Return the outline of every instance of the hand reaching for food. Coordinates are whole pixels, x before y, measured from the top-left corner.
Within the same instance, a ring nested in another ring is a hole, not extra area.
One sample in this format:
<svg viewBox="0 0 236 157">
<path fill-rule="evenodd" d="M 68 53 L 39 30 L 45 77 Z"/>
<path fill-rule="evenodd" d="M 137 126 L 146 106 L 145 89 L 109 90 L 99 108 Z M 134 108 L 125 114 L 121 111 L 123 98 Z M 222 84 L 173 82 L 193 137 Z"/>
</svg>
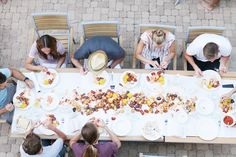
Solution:
<svg viewBox="0 0 236 157">
<path fill-rule="evenodd" d="M 94 122 L 97 127 L 105 128 L 104 127 L 106 126 L 105 122 L 101 119 L 95 119 L 95 121 Z"/>
<path fill-rule="evenodd" d="M 50 129 L 54 128 L 53 121 L 50 117 L 48 118 L 42 122 L 43 126 L 44 126 L 49 129 Z"/>
</svg>

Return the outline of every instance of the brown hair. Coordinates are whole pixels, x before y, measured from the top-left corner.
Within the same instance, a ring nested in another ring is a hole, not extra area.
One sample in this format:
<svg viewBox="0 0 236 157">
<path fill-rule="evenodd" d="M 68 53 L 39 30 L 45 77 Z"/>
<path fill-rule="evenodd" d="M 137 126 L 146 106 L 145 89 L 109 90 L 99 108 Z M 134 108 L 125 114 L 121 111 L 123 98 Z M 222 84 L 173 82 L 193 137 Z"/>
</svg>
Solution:
<svg viewBox="0 0 236 157">
<path fill-rule="evenodd" d="M 213 59 L 217 54 L 218 56 L 219 49 L 218 45 L 212 42 L 208 43 L 204 46 L 203 51 L 204 55 L 208 60 Z"/>
<path fill-rule="evenodd" d="M 48 35 L 44 35 L 42 36 L 36 41 L 37 45 L 37 49 L 40 55 L 45 59 L 47 59 L 47 55 L 40 49 L 45 48 L 50 48 L 50 55 L 54 58 L 52 59 L 56 59 L 56 60 L 61 58 L 64 55 L 61 55 L 61 54 L 57 52 L 57 42 L 56 38 L 53 37 Z"/>
<path fill-rule="evenodd" d="M 33 133 L 29 133 L 31 134 L 28 134 L 24 140 L 23 145 L 22 143 L 22 147 L 24 151 L 24 152 L 30 155 L 35 155 L 39 153 L 42 148 L 41 140 L 39 136 Z"/>
<path fill-rule="evenodd" d="M 163 43 L 166 37 L 166 35 L 164 31 L 159 29 L 158 30 L 154 30 L 152 33 L 152 41 L 159 45 Z"/>
<path fill-rule="evenodd" d="M 83 126 L 83 127 L 81 131 L 81 134 L 83 138 L 88 144 L 88 145 L 85 151 L 84 152 L 82 157 L 98 157 L 98 150 L 92 145 L 97 141 L 99 134 L 98 136 L 98 131 L 96 126 L 93 123 L 89 122 L 87 123 Z"/>
</svg>

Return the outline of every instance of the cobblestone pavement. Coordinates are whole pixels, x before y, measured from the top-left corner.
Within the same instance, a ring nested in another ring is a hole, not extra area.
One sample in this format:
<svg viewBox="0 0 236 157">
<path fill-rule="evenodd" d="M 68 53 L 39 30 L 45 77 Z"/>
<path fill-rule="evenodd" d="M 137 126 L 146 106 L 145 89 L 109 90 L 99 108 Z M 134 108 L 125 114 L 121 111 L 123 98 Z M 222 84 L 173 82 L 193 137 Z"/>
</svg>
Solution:
<svg viewBox="0 0 236 157">
<path fill-rule="evenodd" d="M 175 7 L 174 0 L 76 0 L 8 0 L 7 4 L 0 4 L 0 66 L 9 66 L 22 67 L 31 45 L 29 38 L 30 31 L 33 27 L 32 22 L 31 13 L 38 12 L 67 12 L 69 16 L 70 25 L 74 28 L 74 37 L 77 42 L 80 36 L 79 23 L 84 20 L 117 20 L 121 23 L 120 28 L 124 41 L 124 48 L 128 54 L 125 61 L 125 66 L 130 67 L 132 59 L 134 41 L 138 34 L 138 25 L 142 23 L 153 23 L 174 25 L 177 27 L 176 36 L 178 43 L 178 54 L 180 54 L 182 45 L 188 26 L 223 26 L 227 29 L 224 33 L 230 40 L 233 46 L 236 47 L 236 0 L 221 0 L 219 7 L 210 12 L 202 8 L 197 0 L 182 0 L 180 4 Z M 148 152 L 163 155 L 167 155 L 179 157 L 231 157 L 236 156 L 236 145 L 218 145 L 196 144 L 174 144 L 152 143 L 124 142 L 119 154 L 120 157 L 133 157 L 137 156 L 139 152 Z M 9 127 L 6 123 L 0 126 L 0 157 L 15 157 L 22 139 L 9 138 Z M 236 62 L 231 62 L 230 70 L 236 70 Z M 236 58 L 233 50 L 232 59 Z M 76 44 L 75 49 L 79 46 Z"/>
</svg>

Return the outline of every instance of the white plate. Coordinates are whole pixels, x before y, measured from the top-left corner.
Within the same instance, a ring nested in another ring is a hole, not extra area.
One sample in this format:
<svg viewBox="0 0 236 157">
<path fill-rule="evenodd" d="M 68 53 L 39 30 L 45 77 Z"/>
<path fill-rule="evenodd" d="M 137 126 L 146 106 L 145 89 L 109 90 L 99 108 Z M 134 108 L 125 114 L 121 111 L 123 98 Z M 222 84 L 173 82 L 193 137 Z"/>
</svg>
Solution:
<svg viewBox="0 0 236 157">
<path fill-rule="evenodd" d="M 14 106 L 15 106 L 20 109 L 22 110 L 26 110 L 30 108 L 34 102 L 35 97 L 31 90 L 25 89 L 23 90 L 18 90 L 15 94 L 13 98 L 13 100 Z M 28 106 L 24 108 L 20 108 L 20 106 L 22 102 L 16 98 L 18 96 L 23 92 L 26 93 L 23 95 L 29 99 L 29 104 Z"/>
<path fill-rule="evenodd" d="M 203 76 L 200 80 L 200 83 L 203 88 L 209 90 L 215 90 L 220 88 L 221 84 L 221 77 L 218 72 L 217 72 L 213 70 L 205 70 L 207 71 L 203 71 Z M 211 79 L 218 80 L 219 82 L 219 86 L 215 88 L 208 88 L 206 84 L 203 83 L 206 81 Z"/>
<path fill-rule="evenodd" d="M 196 109 L 200 114 L 204 115 L 208 115 L 214 112 L 215 108 L 215 104 L 214 103 L 211 99 L 207 98 L 199 98 L 201 99 L 197 100 L 196 105 Z"/>
<path fill-rule="evenodd" d="M 107 87 L 110 81 L 110 77 L 109 73 L 106 72 L 108 71 L 101 71 L 103 72 L 95 76 L 95 74 L 94 74 L 90 72 L 89 72 L 87 76 L 89 77 L 89 82 L 92 82 L 95 88 L 98 89 L 104 88 Z M 102 85 L 96 84 L 96 79 L 95 81 L 96 77 L 103 77 L 105 79 L 105 83 Z"/>
<path fill-rule="evenodd" d="M 44 77 L 48 77 L 47 76 L 45 72 L 40 72 L 39 75 L 38 79 L 39 85 L 43 87 L 44 88 L 52 88 L 56 86 L 58 84 L 59 80 L 59 73 L 54 69 L 48 69 L 49 72 L 55 73 L 55 78 L 53 82 L 52 83 L 52 84 L 45 85 L 44 82 L 44 81 L 46 78 Z"/>
<path fill-rule="evenodd" d="M 40 104 L 42 108 L 43 109 L 47 111 L 51 111 L 56 109 L 57 108 L 59 104 L 59 100 L 58 96 L 52 93 L 48 93 L 48 94 L 45 93 L 42 97 L 42 99 L 40 103 Z M 53 100 L 51 104 L 50 105 L 47 101 L 48 97 L 52 97 Z"/>
<path fill-rule="evenodd" d="M 120 79 L 121 84 L 126 88 L 132 88 L 136 86 L 138 84 L 139 80 L 138 74 L 134 73 L 136 72 L 130 71 L 126 71 L 122 73 Z M 123 79 L 124 77 L 127 73 L 130 73 L 136 76 L 137 81 L 133 83 L 128 83 L 130 82 L 124 83 Z"/>
<path fill-rule="evenodd" d="M 162 137 L 161 133 L 161 129 L 159 125 L 156 121 L 149 121 L 145 123 L 142 129 L 142 134 L 145 139 L 152 141 L 156 140 Z"/>
<path fill-rule="evenodd" d="M 125 118 L 117 118 L 119 119 L 115 120 L 112 126 L 112 129 L 114 133 L 118 136 L 126 136 L 131 130 L 131 123 L 129 119 Z"/>
<path fill-rule="evenodd" d="M 219 125 L 217 120 L 216 119 L 208 118 L 203 118 L 203 117 L 199 119 L 198 120 L 196 127 L 198 135 L 201 139 L 209 141 L 215 139 L 218 135 L 219 129 Z"/>
<path fill-rule="evenodd" d="M 152 83 L 148 81 L 147 80 L 147 76 L 149 76 L 152 74 L 150 73 L 148 74 L 144 74 L 142 80 L 144 83 L 146 87 L 152 91 L 162 91 L 162 88 L 166 87 L 167 83 L 167 77 L 166 79 L 165 74 L 163 76 L 165 81 L 164 84 L 161 84 L 157 82 Z M 155 70 L 154 72 L 156 72 Z"/>
</svg>

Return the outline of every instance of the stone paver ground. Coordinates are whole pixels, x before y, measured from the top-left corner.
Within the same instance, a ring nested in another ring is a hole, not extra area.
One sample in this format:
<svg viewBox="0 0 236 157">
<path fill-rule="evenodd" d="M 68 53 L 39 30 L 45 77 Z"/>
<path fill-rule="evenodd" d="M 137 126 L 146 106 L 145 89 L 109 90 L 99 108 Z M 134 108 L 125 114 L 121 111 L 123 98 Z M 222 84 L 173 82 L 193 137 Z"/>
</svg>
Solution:
<svg viewBox="0 0 236 157">
<path fill-rule="evenodd" d="M 32 41 L 29 41 L 29 37 L 30 31 L 33 27 L 31 13 L 38 12 L 67 12 L 69 16 L 69 21 L 75 32 L 74 33 L 75 40 L 78 41 L 81 34 L 79 28 L 79 23 L 84 20 L 116 20 L 120 21 L 120 30 L 124 40 L 123 46 L 127 53 L 125 61 L 125 67 L 131 66 L 134 41 L 138 36 L 138 25 L 142 23 L 152 23 L 174 25 L 177 27 L 176 36 L 178 47 L 178 54 L 181 54 L 182 44 L 185 37 L 188 26 L 224 26 L 226 29 L 224 35 L 229 38 L 233 46 L 236 47 L 236 0 L 221 0 L 219 7 L 210 12 L 202 8 L 198 0 L 182 0 L 180 5 L 174 6 L 174 0 L 76 0 L 8 0 L 7 4 L 4 5 L 0 3 L 0 66 L 7 66 L 22 67 Z M 119 153 L 119 157 L 133 157 L 137 156 L 139 152 L 148 152 L 163 155 L 169 155 L 179 157 L 231 157 L 236 156 L 236 145 L 186 144 L 169 144 L 145 142 L 146 143 L 134 142 L 124 142 Z M 22 139 L 9 138 L 9 126 L 3 123 L 0 127 L 0 157 L 15 157 L 19 149 L 19 145 Z M 230 70 L 236 70 L 236 62 L 231 62 Z M 232 59 L 236 59 L 235 48 L 233 48 Z M 78 44 L 73 47 L 79 48 Z M 181 63 L 181 59 L 177 60 Z"/>
</svg>

